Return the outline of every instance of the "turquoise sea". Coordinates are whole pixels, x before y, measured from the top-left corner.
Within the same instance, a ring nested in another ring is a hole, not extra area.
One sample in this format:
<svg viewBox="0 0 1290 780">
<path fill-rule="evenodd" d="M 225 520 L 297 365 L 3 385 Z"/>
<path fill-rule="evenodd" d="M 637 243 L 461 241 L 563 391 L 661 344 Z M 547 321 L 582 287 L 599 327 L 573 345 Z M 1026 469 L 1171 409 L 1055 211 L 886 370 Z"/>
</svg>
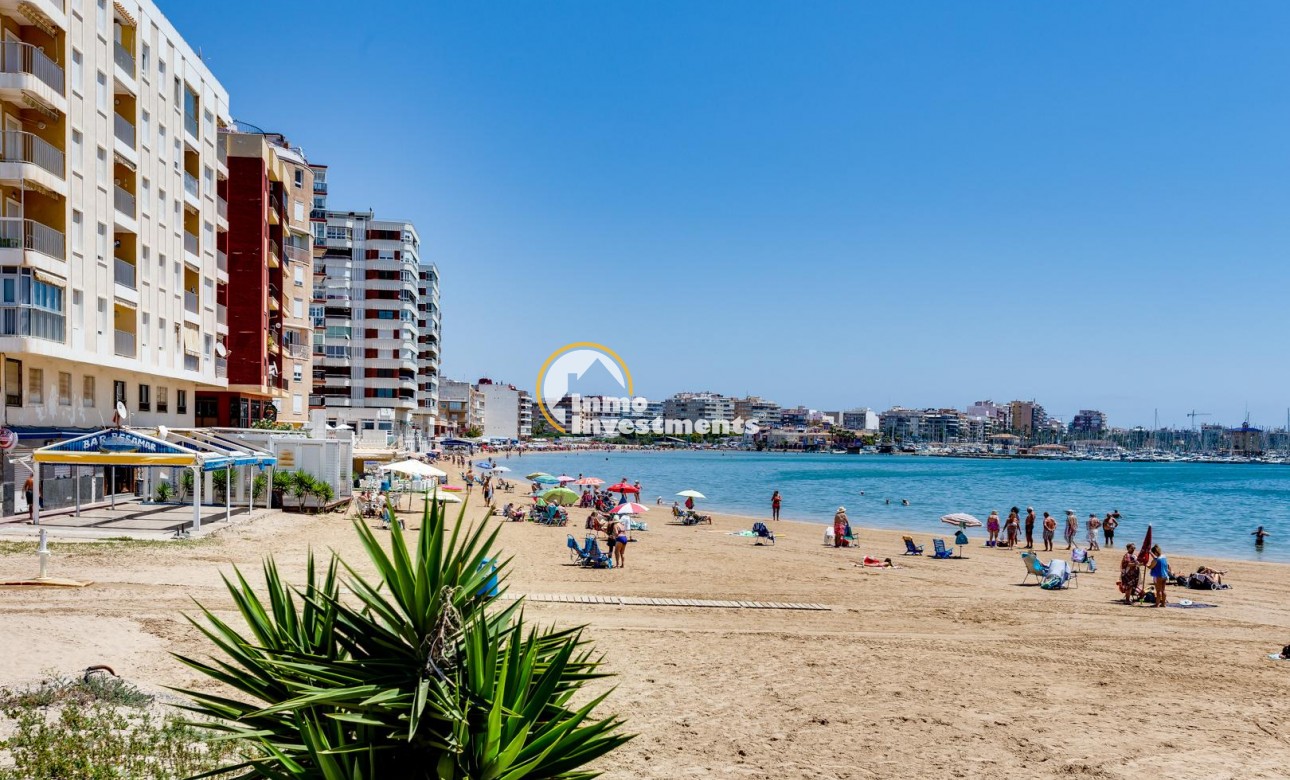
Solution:
<svg viewBox="0 0 1290 780">
<path fill-rule="evenodd" d="M 1290 466 L 1242 464 L 1150 463 L 967 459 L 909 456 L 804 454 L 693 451 L 689 452 L 605 452 L 534 454 L 499 459 L 521 482 L 528 472 L 596 476 L 611 484 L 623 477 L 643 483 L 642 502 L 652 508 L 660 495 L 669 506 L 677 491 L 693 488 L 708 496 L 697 507 L 768 518 L 771 492 L 778 489 L 783 497 L 782 518 L 827 523 L 839 505 L 845 505 L 854 525 L 944 533 L 939 517 L 950 512 L 969 512 L 983 521 L 992 509 L 1004 517 L 1011 506 L 1033 506 L 1040 518 L 1045 510 L 1063 520 L 1065 509 L 1074 509 L 1083 523 L 1091 511 L 1103 515 L 1116 508 L 1123 515 L 1116 542 L 1140 541 L 1148 523 L 1165 551 L 1247 560 L 1290 562 Z M 1250 533 L 1260 524 L 1271 533 L 1263 551 L 1255 551 Z M 666 511 L 655 510 L 645 519 L 665 522 Z M 984 529 L 973 529 L 969 535 L 984 537 Z"/>
</svg>

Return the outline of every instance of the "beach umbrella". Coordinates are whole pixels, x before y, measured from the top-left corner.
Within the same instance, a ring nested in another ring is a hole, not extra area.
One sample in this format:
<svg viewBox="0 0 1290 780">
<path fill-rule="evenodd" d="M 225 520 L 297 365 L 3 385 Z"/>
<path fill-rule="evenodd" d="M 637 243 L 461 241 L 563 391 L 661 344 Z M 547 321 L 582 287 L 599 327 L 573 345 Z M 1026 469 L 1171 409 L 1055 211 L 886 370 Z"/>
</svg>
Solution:
<svg viewBox="0 0 1290 780">
<path fill-rule="evenodd" d="M 1138 562 L 1144 566 L 1149 563 L 1151 555 L 1150 550 L 1152 543 L 1152 526 L 1148 525 L 1145 536 L 1138 554 Z"/>
<path fill-rule="evenodd" d="M 388 471 L 416 477 L 447 477 L 446 472 L 419 461 L 409 459 L 380 467 L 380 471 Z"/>
<path fill-rule="evenodd" d="M 551 476 L 544 472 L 534 472 L 527 475 L 526 474 L 526 478 L 530 480 L 535 480 L 540 477 Z"/>
<path fill-rule="evenodd" d="M 623 482 L 621 482 L 609 487 L 608 490 L 612 492 L 616 492 L 625 494 L 628 493 L 639 494 L 639 489 L 634 486 Z"/>
<path fill-rule="evenodd" d="M 576 478 L 566 475 L 561 475 L 556 478 L 561 485 L 576 481 Z"/>
<path fill-rule="evenodd" d="M 432 491 L 427 491 L 426 495 L 429 500 L 444 503 L 462 503 L 462 499 L 459 497 L 450 493 L 440 493 L 438 486 Z"/>
<path fill-rule="evenodd" d="M 447 485 L 442 485 L 437 488 L 440 490 L 450 492 L 461 492 L 465 490 L 465 488 L 461 486 Z"/>
<path fill-rule="evenodd" d="M 576 492 L 567 488 L 559 487 L 542 492 L 541 497 L 548 502 L 563 506 L 570 506 L 576 503 L 580 499 L 580 495 Z"/>
<path fill-rule="evenodd" d="M 599 486 L 604 484 L 604 480 L 593 477 L 583 477 L 575 481 L 573 484 L 585 486 Z"/>
<path fill-rule="evenodd" d="M 975 527 L 981 527 L 983 522 L 968 513 L 953 513 L 941 517 L 941 522 L 962 528 Z"/>
<path fill-rule="evenodd" d="M 697 499 L 706 499 L 706 496 L 697 490 L 688 489 L 678 492 L 676 495 L 684 497 L 696 498 Z"/>
<path fill-rule="evenodd" d="M 498 474 L 503 473 L 507 473 L 512 470 L 507 467 L 494 465 L 487 469 L 491 473 Z"/>
<path fill-rule="evenodd" d="M 636 503 L 628 502 L 619 505 L 612 510 L 611 514 L 641 514 L 649 511 L 647 507 Z"/>
<path fill-rule="evenodd" d="M 559 479 L 550 475 L 542 475 L 531 479 L 532 481 L 541 484 L 559 484 Z"/>
</svg>

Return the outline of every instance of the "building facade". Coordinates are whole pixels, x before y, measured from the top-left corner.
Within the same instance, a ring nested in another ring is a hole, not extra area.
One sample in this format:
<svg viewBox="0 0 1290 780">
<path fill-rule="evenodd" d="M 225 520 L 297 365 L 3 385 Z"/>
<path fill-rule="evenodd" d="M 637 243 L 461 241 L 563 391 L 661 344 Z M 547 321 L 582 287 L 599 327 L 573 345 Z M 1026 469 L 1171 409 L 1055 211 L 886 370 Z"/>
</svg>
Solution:
<svg viewBox="0 0 1290 780">
<path fill-rule="evenodd" d="M 314 392 L 309 406 L 324 410 L 329 423 L 353 426 L 364 443 L 421 450 L 428 447 L 434 428 L 422 429 L 428 415 L 421 401 L 424 391 L 419 376 L 423 363 L 420 352 L 421 286 L 420 239 L 412 222 L 377 219 L 373 213 L 324 210 L 314 221 L 315 258 L 313 300 L 310 313 L 314 330 Z M 438 323 L 436 299 L 434 323 Z"/>
<path fill-rule="evenodd" d="M 0 182 L 5 214 L 0 220 L 0 351 L 4 356 L 6 422 L 20 434 L 20 454 L 73 432 L 110 424 L 117 402 L 124 404 L 130 424 L 192 426 L 196 391 L 225 385 L 216 371 L 217 285 L 228 281 L 216 247 L 227 209 L 218 196 L 217 182 L 228 170 L 216 144 L 219 129 L 229 123 L 227 92 L 152 2 L 82 2 L 68 8 L 57 0 L 0 2 L 0 112 L 5 126 Z M 14 511 L 13 482 L 27 477 L 7 469 L 4 509 Z M 58 505 L 56 478 L 43 489 L 48 504 Z"/>
<path fill-rule="evenodd" d="M 692 421 L 705 420 L 711 421 L 718 420 L 733 421 L 735 414 L 735 400 L 712 392 L 700 392 L 698 393 L 679 393 L 664 401 L 663 408 L 663 417 L 670 420 L 688 420 Z"/>
<path fill-rule="evenodd" d="M 1072 419 L 1069 428 L 1070 435 L 1091 438 L 1100 438 L 1108 429 L 1106 414 L 1097 410 L 1080 410 Z"/>
<path fill-rule="evenodd" d="M 414 425 L 423 441 L 436 435 L 440 382 L 439 376 L 441 317 L 439 305 L 439 276 L 437 266 L 431 263 L 423 263 L 418 272 L 418 349 L 417 353 L 418 371 L 418 397 Z"/>
<path fill-rule="evenodd" d="M 747 421 L 755 421 L 760 428 L 778 427 L 780 420 L 780 407 L 777 403 L 755 396 L 749 396 L 744 398 L 733 400 L 734 416 Z"/>
<path fill-rule="evenodd" d="M 219 190 L 229 203 L 228 230 L 220 244 L 236 287 L 219 286 L 219 312 L 226 312 L 227 332 L 216 348 L 217 372 L 228 379 L 227 391 L 198 391 L 196 406 L 196 425 L 247 427 L 262 419 L 283 421 L 302 426 L 308 422 L 308 400 L 312 387 L 312 325 L 309 314 L 313 277 L 313 259 L 309 214 L 313 191 L 313 173 L 302 152 L 290 146 L 282 135 L 254 132 L 226 132 L 220 138 L 226 148 L 230 174 Z"/>
<path fill-rule="evenodd" d="M 484 394 L 468 382 L 444 380 L 439 384 L 439 412 L 438 421 L 444 427 L 444 434 L 459 437 L 466 436 L 468 430 L 475 429 L 483 431 L 484 424 L 485 402 Z"/>
<path fill-rule="evenodd" d="M 481 378 L 476 387 L 483 397 L 484 416 L 483 427 L 483 437 L 493 439 L 519 440 L 531 436 L 531 401 L 528 393 L 511 385 L 496 383 L 489 379 Z"/>
</svg>

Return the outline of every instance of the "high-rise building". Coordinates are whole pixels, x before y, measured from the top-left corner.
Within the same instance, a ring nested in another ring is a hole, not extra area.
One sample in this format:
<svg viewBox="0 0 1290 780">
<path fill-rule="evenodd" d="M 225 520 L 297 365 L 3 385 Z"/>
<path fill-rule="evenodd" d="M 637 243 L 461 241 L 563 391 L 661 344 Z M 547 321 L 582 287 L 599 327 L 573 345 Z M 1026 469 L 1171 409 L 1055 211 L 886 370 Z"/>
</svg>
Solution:
<svg viewBox="0 0 1290 780">
<path fill-rule="evenodd" d="M 438 423 L 444 426 L 443 434 L 454 436 L 465 436 L 469 430 L 476 428 L 483 430 L 485 406 L 484 394 L 467 382 L 448 380 L 443 380 L 439 387 L 439 408 Z"/>
<path fill-rule="evenodd" d="M 1081 410 L 1073 418 L 1069 427 L 1069 432 L 1075 436 L 1101 437 L 1107 429 L 1107 418 L 1103 412 L 1096 410 Z"/>
<path fill-rule="evenodd" d="M 423 439 L 429 439 L 435 435 L 438 415 L 441 316 L 439 306 L 439 276 L 437 266 L 432 263 L 423 263 L 419 268 L 418 306 L 418 403 L 413 423 Z"/>
<path fill-rule="evenodd" d="M 711 392 L 698 392 L 696 393 L 679 393 L 664 401 L 664 418 L 671 420 L 689 420 L 693 421 L 704 420 L 713 421 L 717 420 L 732 421 L 735 416 L 735 404 L 733 399 Z"/>
<path fill-rule="evenodd" d="M 514 385 L 496 383 L 489 379 L 481 378 L 477 385 L 477 389 L 483 396 L 484 414 L 483 435 L 488 438 L 515 440 L 531 436 L 531 402 L 528 392 L 517 389 Z"/>
<path fill-rule="evenodd" d="M 313 195 L 313 173 L 301 150 L 291 147 L 283 136 L 258 132 L 227 132 L 220 139 L 227 149 L 229 176 L 219 189 L 230 204 L 228 230 L 220 241 L 235 288 L 219 287 L 219 311 L 227 313 L 227 334 L 217 348 L 217 372 L 228 379 L 228 391 L 199 390 L 196 400 L 196 424 L 246 427 L 264 418 L 304 425 L 308 420 L 308 397 L 312 388 L 312 324 L 308 314 L 313 284 L 313 259 L 309 213 Z"/>
<path fill-rule="evenodd" d="M 779 425 L 781 408 L 777 403 L 755 396 L 750 396 L 740 399 L 733 399 L 733 410 L 734 416 L 745 421 L 755 421 L 760 428 L 771 428 Z"/>
<path fill-rule="evenodd" d="M 4 355 L 6 420 L 19 433 L 22 448 L 41 446 L 64 433 L 108 424 L 118 401 L 124 404 L 130 424 L 192 426 L 196 391 L 225 385 L 216 372 L 217 285 L 227 282 L 227 271 L 217 253 L 227 208 L 218 196 L 217 181 L 228 173 L 217 143 L 219 129 L 230 123 L 226 91 L 151 0 L 84 1 L 73 14 L 61 0 L 5 1 L 0 4 L 5 40 L 0 45 L 0 100 L 4 137 L 0 173 L 5 213 L 0 222 L 0 350 Z"/>
<path fill-rule="evenodd" d="M 1048 417 L 1043 407 L 1033 400 L 1029 401 L 1014 400 L 1009 405 L 1009 423 L 1012 431 L 1023 436 L 1031 436 L 1046 429 L 1048 424 Z"/>
<path fill-rule="evenodd" d="M 329 423 L 343 423 L 355 428 L 362 443 L 381 446 L 401 446 L 418 451 L 428 445 L 433 432 L 419 427 L 426 418 L 421 405 L 419 339 L 421 272 L 419 237 L 412 222 L 377 219 L 374 213 L 324 210 L 315 221 L 314 301 L 310 311 L 314 328 L 314 392 L 309 405 L 324 410 Z M 437 299 L 433 319 L 438 330 Z"/>
</svg>

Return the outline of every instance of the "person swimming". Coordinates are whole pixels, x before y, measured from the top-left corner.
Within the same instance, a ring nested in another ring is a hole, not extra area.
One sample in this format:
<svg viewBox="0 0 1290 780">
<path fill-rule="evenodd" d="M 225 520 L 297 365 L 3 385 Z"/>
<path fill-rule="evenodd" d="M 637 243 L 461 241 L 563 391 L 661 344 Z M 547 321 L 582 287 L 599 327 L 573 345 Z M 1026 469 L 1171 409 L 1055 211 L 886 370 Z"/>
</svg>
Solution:
<svg viewBox="0 0 1290 780">
<path fill-rule="evenodd" d="M 1256 548 L 1261 548 L 1264 544 L 1265 539 L 1269 534 L 1265 531 L 1263 526 L 1259 526 L 1257 530 L 1250 534 L 1256 537 L 1254 543 Z"/>
</svg>

